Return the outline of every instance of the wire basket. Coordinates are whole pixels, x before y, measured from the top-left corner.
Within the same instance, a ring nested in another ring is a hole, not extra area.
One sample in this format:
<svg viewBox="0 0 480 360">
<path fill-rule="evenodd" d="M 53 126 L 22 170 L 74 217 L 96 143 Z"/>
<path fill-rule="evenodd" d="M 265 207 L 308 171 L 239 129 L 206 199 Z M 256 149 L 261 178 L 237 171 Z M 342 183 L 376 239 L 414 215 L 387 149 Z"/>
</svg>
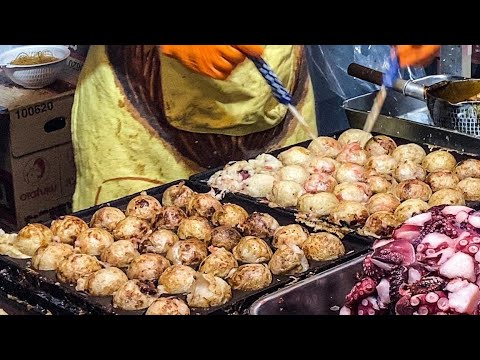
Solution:
<svg viewBox="0 0 480 360">
<path fill-rule="evenodd" d="M 70 55 L 70 51 L 67 47 L 60 45 L 34 45 L 20 47 L 4 52 L 0 57 L 0 65 L 8 78 L 15 83 L 25 88 L 32 89 L 42 88 L 51 84 L 56 80 L 65 69 L 65 64 L 67 59 Z M 10 63 L 22 55 L 31 56 L 40 52 L 46 52 L 57 59 L 48 63 L 28 65 L 14 65 Z"/>
</svg>

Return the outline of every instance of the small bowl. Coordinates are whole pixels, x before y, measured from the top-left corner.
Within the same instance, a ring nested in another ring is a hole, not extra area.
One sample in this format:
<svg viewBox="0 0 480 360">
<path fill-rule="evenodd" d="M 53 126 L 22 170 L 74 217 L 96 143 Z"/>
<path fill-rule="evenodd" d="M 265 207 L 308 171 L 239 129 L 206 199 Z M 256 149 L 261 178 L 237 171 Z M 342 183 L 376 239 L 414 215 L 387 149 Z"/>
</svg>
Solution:
<svg viewBox="0 0 480 360">
<path fill-rule="evenodd" d="M 70 51 L 67 47 L 60 45 L 33 45 L 31 46 L 23 46 L 9 50 L 0 55 L 0 65 L 8 78 L 15 83 L 25 88 L 32 89 L 38 89 L 49 85 L 56 81 L 60 75 L 65 69 L 66 60 L 70 55 Z M 46 50 L 51 52 L 58 60 L 53 61 L 48 63 L 32 65 L 13 65 L 9 63 L 16 59 L 18 55 L 22 53 L 33 54 L 37 52 Z"/>
</svg>

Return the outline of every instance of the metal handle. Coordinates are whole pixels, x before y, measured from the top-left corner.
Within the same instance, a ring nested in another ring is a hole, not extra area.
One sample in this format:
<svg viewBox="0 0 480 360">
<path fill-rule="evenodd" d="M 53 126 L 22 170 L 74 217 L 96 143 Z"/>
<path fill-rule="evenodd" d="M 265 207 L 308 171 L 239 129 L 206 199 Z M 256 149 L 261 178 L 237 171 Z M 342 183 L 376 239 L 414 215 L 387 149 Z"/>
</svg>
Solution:
<svg viewBox="0 0 480 360">
<path fill-rule="evenodd" d="M 348 68 L 347 71 L 348 74 L 355 77 L 372 83 L 378 85 L 383 85 L 383 73 L 379 71 L 354 63 L 351 63 Z M 422 85 L 414 83 L 410 80 L 406 80 L 398 78 L 393 84 L 392 89 L 405 95 L 408 96 L 423 100 L 425 99 L 425 92 L 426 88 Z"/>
<path fill-rule="evenodd" d="M 355 77 L 375 84 L 381 86 L 383 83 L 383 73 L 373 69 L 372 69 L 355 63 L 351 63 L 348 67 L 347 72 L 350 75 Z"/>
<path fill-rule="evenodd" d="M 270 87 L 275 98 L 281 103 L 286 105 L 291 104 L 292 98 L 288 90 L 287 90 L 271 68 L 262 58 L 258 57 L 248 56 L 249 58 L 255 65 L 267 82 Z"/>
</svg>

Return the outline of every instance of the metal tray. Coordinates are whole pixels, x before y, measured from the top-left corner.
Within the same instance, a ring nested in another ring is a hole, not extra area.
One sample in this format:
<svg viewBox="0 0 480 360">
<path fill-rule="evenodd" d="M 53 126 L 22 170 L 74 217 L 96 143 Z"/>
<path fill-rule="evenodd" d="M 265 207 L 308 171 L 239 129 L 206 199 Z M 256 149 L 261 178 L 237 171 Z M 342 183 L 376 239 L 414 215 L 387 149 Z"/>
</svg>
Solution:
<svg viewBox="0 0 480 360">
<path fill-rule="evenodd" d="M 380 115 L 392 118 L 399 118 L 427 125 L 434 125 L 430 115 L 425 101 L 406 96 L 388 88 L 388 94 L 382 107 Z M 371 110 L 377 91 L 365 94 L 349 99 L 345 100 L 342 107 L 346 110 L 357 110 L 365 113 L 365 118 L 367 113 Z M 429 86 L 442 81 L 459 80 L 466 79 L 463 77 L 444 74 L 440 75 L 433 75 L 425 77 L 412 81 L 425 86 Z"/>
<path fill-rule="evenodd" d="M 189 179 L 191 181 L 198 182 L 206 185 L 209 178 L 216 172 L 221 170 L 226 166 L 220 166 L 213 169 L 210 169 L 204 172 L 192 175 Z M 291 148 L 295 146 L 308 147 L 308 146 L 312 140 L 307 140 L 299 143 L 294 144 L 281 148 L 275 150 L 267 153 L 271 155 L 276 157 L 282 152 Z M 345 131 L 343 130 L 341 131 L 335 132 L 331 134 L 323 135 L 321 136 L 330 136 L 336 138 Z M 237 193 L 237 195 L 250 199 L 256 199 L 244 194 Z M 248 158 L 244 160 L 249 160 Z"/>
<path fill-rule="evenodd" d="M 338 315 L 340 309 L 343 305 L 345 297 L 349 292 L 356 282 L 355 275 L 362 267 L 362 262 L 366 256 L 361 257 L 335 267 L 324 273 L 313 276 L 308 279 L 261 298 L 254 302 L 249 310 L 249 314 L 254 315 Z"/>
<path fill-rule="evenodd" d="M 5 256 L 0 256 L 0 267 L 3 267 L 0 284 L 5 288 L 6 292 L 33 303 L 40 303 L 44 306 L 49 305 L 53 314 L 125 314 L 139 315 L 146 311 L 123 311 L 112 308 L 112 297 L 93 297 L 81 292 L 77 292 L 74 287 L 59 283 L 54 271 L 38 271 L 30 268 L 30 261 L 26 260 L 11 259 Z M 370 247 L 370 242 L 354 235 L 347 235 L 343 240 L 346 250 L 346 254 L 336 260 L 321 262 L 310 261 L 310 269 L 306 273 L 295 276 L 273 276 L 272 284 L 267 288 L 257 291 L 244 292 L 234 290 L 232 300 L 223 306 L 206 309 L 192 309 L 192 314 L 223 314 L 240 313 L 248 308 L 254 300 L 263 295 L 276 290 L 288 284 L 329 269 L 339 264 L 366 253 Z M 250 213 L 254 211 L 269 213 L 276 218 L 281 225 L 295 223 L 294 216 L 286 212 L 278 211 L 269 207 L 249 201 L 228 193 L 222 201 L 238 204 L 243 207 Z M 113 206 L 125 210 L 128 202 L 139 193 L 71 214 L 79 217 L 88 222 L 95 211 L 104 206 Z M 147 190 L 147 194 L 155 197 L 160 200 L 166 188 L 181 181 L 178 181 Z M 208 192 L 210 187 L 200 184 L 186 181 L 186 185 L 198 192 Z"/>
<path fill-rule="evenodd" d="M 479 154 L 480 144 L 480 139 L 460 132 L 434 126 L 425 102 L 400 94 L 392 90 L 388 90 L 388 95 L 382 108 L 381 113 L 373 129 L 374 132 L 381 133 L 385 135 L 402 138 L 417 143 L 423 143 L 452 149 L 462 152 L 472 154 Z M 351 127 L 356 128 L 363 128 L 367 116 L 374 102 L 377 92 L 374 92 L 348 99 L 344 101 L 343 106 L 349 121 Z M 449 75 L 433 75 L 414 81 L 426 85 L 431 85 L 437 82 L 445 80 L 465 79 L 461 77 Z"/>
<path fill-rule="evenodd" d="M 48 311 L 37 306 L 31 306 L 30 304 L 20 301 L 9 295 L 0 290 L 0 309 L 3 309 L 9 315 L 44 315 L 48 314 Z"/>
<path fill-rule="evenodd" d="M 441 143 L 444 145 L 438 145 L 439 141 L 429 141 L 431 137 L 426 137 L 422 140 L 416 139 L 416 141 L 410 140 L 404 138 L 405 133 L 398 130 L 396 134 L 387 134 L 399 145 L 400 145 L 414 142 L 421 146 L 428 153 L 440 147 L 456 150 L 451 152 L 458 162 L 467 159 L 480 159 L 480 155 L 470 154 L 465 153 L 464 148 L 458 148 L 459 144 L 455 142 L 451 143 L 447 141 Z M 223 169 L 223 167 L 219 167 L 193 176 L 189 179 L 200 183 L 206 185 L 208 180 L 215 172 Z M 244 199 L 248 202 L 267 205 L 268 202 L 265 199 L 255 198 L 245 194 L 237 193 L 233 193 L 237 196 Z M 268 154 L 276 156 L 280 153 L 294 146 L 308 147 L 311 141 L 311 139 L 303 142 L 283 148 L 274 151 Z M 418 128 L 424 128 L 426 127 L 419 124 L 411 123 L 415 125 L 415 127 L 409 130 L 414 134 L 423 134 Z M 298 211 L 294 208 L 274 208 L 279 211 L 294 214 Z M 480 202 L 468 202 L 467 200 L 466 205 L 479 210 L 480 206 Z M 476 153 L 480 153 L 480 141 L 476 139 L 477 145 Z M 329 136 L 336 138 L 344 131 L 340 131 Z M 371 132 L 373 135 L 384 134 L 384 133 Z M 397 123 L 402 120 L 394 119 Z M 437 144 L 432 144 L 432 142 L 437 142 Z M 452 146 L 456 144 L 456 148 Z M 376 240 L 372 238 L 370 241 Z M 441 129 L 436 130 L 441 131 Z"/>
</svg>

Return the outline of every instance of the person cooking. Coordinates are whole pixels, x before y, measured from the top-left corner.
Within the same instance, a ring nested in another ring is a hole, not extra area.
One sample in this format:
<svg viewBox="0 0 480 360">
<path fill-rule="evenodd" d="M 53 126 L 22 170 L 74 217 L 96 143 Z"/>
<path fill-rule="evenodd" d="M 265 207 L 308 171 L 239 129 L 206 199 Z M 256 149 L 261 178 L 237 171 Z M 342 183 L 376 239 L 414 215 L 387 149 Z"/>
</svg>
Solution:
<svg viewBox="0 0 480 360">
<path fill-rule="evenodd" d="M 271 65 L 293 97 L 293 102 L 316 133 L 315 109 L 312 86 L 308 72 L 304 46 L 290 45 L 136 45 L 121 46 L 112 45 L 101 46 L 93 45 L 90 50 L 78 81 L 72 112 L 72 135 L 77 173 L 76 187 L 73 199 L 73 212 L 192 175 L 205 169 L 223 165 L 229 161 L 251 158 L 261 153 L 309 139 L 306 133 L 286 109 L 273 98 L 269 87 L 252 62 L 245 59 L 247 55 L 261 56 Z M 412 48 L 397 48 L 402 66 L 426 61 L 433 49 L 404 45 Z"/>
<path fill-rule="evenodd" d="M 274 68 L 283 83 L 292 92 L 293 102 L 316 133 L 313 94 L 306 63 L 303 46 L 269 45 L 265 46 L 251 45 L 146 45 L 114 46 L 91 46 L 78 81 L 72 112 L 72 135 L 77 173 L 77 181 L 73 201 L 74 211 L 85 208 L 181 178 L 186 178 L 205 169 L 222 165 L 229 161 L 254 157 L 260 153 L 306 140 L 308 136 L 287 111 L 286 107 L 275 100 L 267 83 L 251 61 L 245 61 L 246 55 L 261 56 Z"/>
</svg>

